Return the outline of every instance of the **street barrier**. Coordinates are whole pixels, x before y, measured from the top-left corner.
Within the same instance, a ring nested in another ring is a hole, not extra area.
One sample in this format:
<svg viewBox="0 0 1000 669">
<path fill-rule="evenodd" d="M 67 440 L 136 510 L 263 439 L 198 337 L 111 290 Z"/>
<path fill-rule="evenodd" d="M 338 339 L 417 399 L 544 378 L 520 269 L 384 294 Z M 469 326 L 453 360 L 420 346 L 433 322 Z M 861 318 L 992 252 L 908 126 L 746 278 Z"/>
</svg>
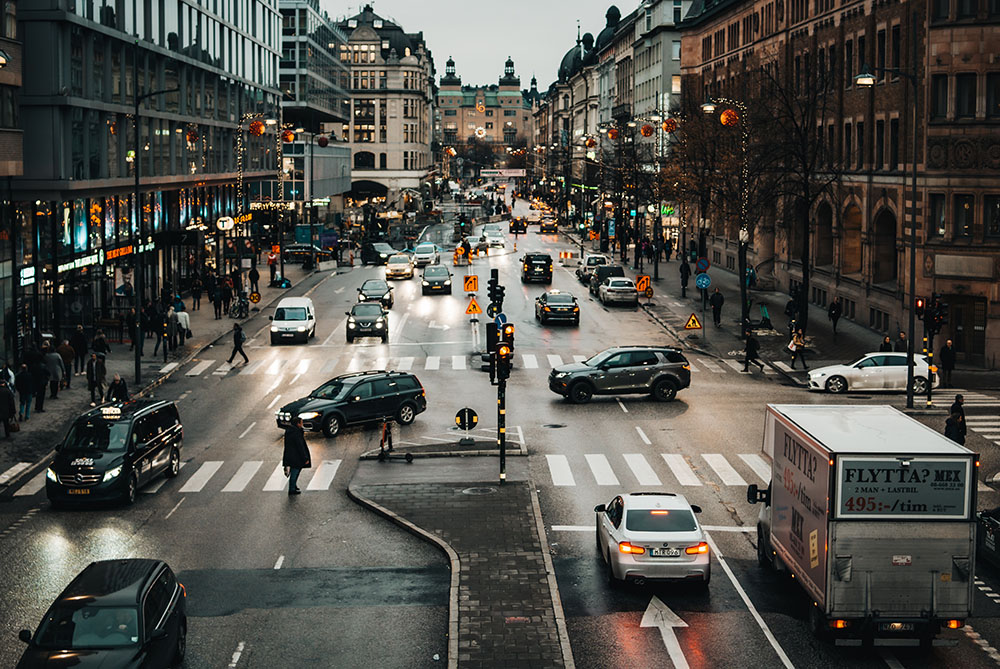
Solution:
<svg viewBox="0 0 1000 669">
<path fill-rule="evenodd" d="M 566 265 L 573 264 L 569 261 L 579 258 L 579 253 L 572 251 L 559 251 L 559 259 L 560 265 Z"/>
</svg>

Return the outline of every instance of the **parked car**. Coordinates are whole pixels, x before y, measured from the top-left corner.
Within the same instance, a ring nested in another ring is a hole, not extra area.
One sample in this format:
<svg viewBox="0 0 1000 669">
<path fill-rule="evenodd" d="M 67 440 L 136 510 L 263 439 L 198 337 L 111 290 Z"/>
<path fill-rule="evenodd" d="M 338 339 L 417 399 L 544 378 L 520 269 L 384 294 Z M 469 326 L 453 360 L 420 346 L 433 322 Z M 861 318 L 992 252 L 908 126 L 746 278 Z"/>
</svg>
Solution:
<svg viewBox="0 0 1000 669">
<path fill-rule="evenodd" d="M 386 309 L 391 309 L 394 303 L 393 290 L 386 281 L 379 279 L 368 279 L 358 289 L 358 302 L 380 302 Z"/>
<path fill-rule="evenodd" d="M 612 303 L 626 303 L 634 305 L 638 305 L 638 291 L 633 280 L 629 278 L 619 277 L 606 278 L 599 287 L 598 292 L 598 297 L 602 304 L 606 305 Z"/>
<path fill-rule="evenodd" d="M 521 271 L 521 282 L 526 283 L 532 281 L 540 281 L 544 283 L 551 283 L 553 275 L 553 261 L 551 255 L 544 253 L 529 253 L 522 256 Z"/>
<path fill-rule="evenodd" d="M 588 284 L 591 276 L 596 267 L 610 264 L 610 261 L 606 255 L 589 253 L 580 262 L 575 272 L 579 281 L 584 284 Z"/>
<path fill-rule="evenodd" d="M 417 266 L 422 266 L 430 264 L 438 264 L 440 261 L 440 256 L 436 245 L 432 243 L 426 242 L 417 245 L 414 251 L 414 261 Z"/>
<path fill-rule="evenodd" d="M 589 291 L 592 295 L 597 296 L 599 287 L 608 277 L 624 277 L 625 275 L 623 266 L 615 265 L 605 264 L 607 265 L 598 265 L 592 269 L 589 285 Z"/>
<path fill-rule="evenodd" d="M 570 320 L 575 325 L 579 325 L 580 319 L 580 307 L 574 295 L 556 290 L 550 290 L 535 299 L 535 318 L 543 325 L 551 320 Z"/>
<path fill-rule="evenodd" d="M 399 253 L 390 257 L 387 262 L 385 275 L 387 279 L 394 278 L 413 278 L 414 274 L 414 261 L 409 254 Z"/>
<path fill-rule="evenodd" d="M 302 297 L 289 297 L 280 300 L 273 315 L 269 316 L 270 324 L 270 342 L 272 346 L 280 342 L 300 340 L 304 342 L 315 336 L 317 322 L 314 304 L 310 298 Z"/>
<path fill-rule="evenodd" d="M 907 383 L 907 353 L 881 352 L 867 354 L 856 362 L 840 365 L 833 365 L 810 370 L 809 375 L 809 390 L 825 390 L 832 393 L 843 393 L 849 390 L 882 390 L 905 391 Z M 914 394 L 919 395 L 927 393 L 927 380 L 929 376 L 929 357 L 917 354 L 914 358 Z M 935 375 L 934 387 L 938 386 L 941 378 Z"/>
<path fill-rule="evenodd" d="M 690 385 L 690 365 L 680 350 L 667 347 L 652 347 L 632 346 L 610 348 L 582 362 L 576 362 L 556 367 L 549 373 L 549 389 L 577 403 L 586 403 L 595 395 L 611 395 L 647 393 L 659 401 L 670 401 L 676 397 L 676 393 Z"/>
<path fill-rule="evenodd" d="M 424 269 L 422 277 L 421 286 L 422 294 L 439 293 L 452 294 L 452 275 L 448 269 L 442 265 L 430 265 Z"/>
<path fill-rule="evenodd" d="M 398 253 L 398 251 L 388 244 L 384 242 L 375 242 L 367 241 L 362 243 L 361 250 L 361 260 L 363 264 L 370 264 L 381 265 L 386 264 L 389 258 Z"/>
<path fill-rule="evenodd" d="M 353 343 L 354 338 L 368 336 L 381 338 L 383 343 L 388 342 L 388 312 L 384 310 L 381 304 L 373 302 L 359 302 L 352 306 L 351 310 L 347 312 L 346 333 L 346 343 Z"/>
</svg>

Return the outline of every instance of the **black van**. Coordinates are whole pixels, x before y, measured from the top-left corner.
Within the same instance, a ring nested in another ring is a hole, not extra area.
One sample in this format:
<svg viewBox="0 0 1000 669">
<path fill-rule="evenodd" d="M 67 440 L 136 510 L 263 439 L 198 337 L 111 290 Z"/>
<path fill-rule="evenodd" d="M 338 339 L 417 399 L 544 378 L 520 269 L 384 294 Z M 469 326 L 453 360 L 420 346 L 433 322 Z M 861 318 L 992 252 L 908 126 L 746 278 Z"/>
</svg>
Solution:
<svg viewBox="0 0 1000 669">
<path fill-rule="evenodd" d="M 183 431 L 176 405 L 172 402 L 146 399 L 109 403 L 88 411 L 75 420 L 63 442 L 57 446 L 55 458 L 46 473 L 46 495 L 54 507 L 80 502 L 119 500 L 132 504 L 140 487 L 160 474 L 173 478 L 179 473 Z"/>
<path fill-rule="evenodd" d="M 625 277 L 624 268 L 620 265 L 609 265 L 595 266 L 590 276 L 589 291 L 592 295 L 597 295 L 599 286 L 609 277 Z"/>
</svg>

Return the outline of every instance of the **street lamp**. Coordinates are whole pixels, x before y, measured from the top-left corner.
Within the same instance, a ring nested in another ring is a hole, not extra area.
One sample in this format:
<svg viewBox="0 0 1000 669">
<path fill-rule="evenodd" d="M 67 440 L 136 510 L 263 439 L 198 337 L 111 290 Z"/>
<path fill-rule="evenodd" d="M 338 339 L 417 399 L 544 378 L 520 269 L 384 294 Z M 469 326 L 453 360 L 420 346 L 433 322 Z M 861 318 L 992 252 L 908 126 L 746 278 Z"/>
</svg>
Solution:
<svg viewBox="0 0 1000 669">
<path fill-rule="evenodd" d="M 917 153 L 918 143 L 917 139 L 919 82 L 917 76 L 917 36 L 920 26 L 920 15 L 913 11 L 911 33 L 911 66 L 914 70 L 909 72 L 893 68 L 874 67 L 877 72 L 891 74 L 905 78 L 912 85 L 913 97 L 911 106 L 913 111 L 912 134 L 912 177 L 909 245 L 910 249 L 908 286 L 910 298 L 908 323 L 907 378 L 906 408 L 912 409 L 914 404 L 914 355 L 916 330 L 914 304 L 916 288 L 917 217 L 916 213 L 917 199 Z M 872 88 L 876 82 L 876 77 L 868 63 L 862 66 L 861 72 L 854 77 L 854 83 L 861 88 Z M 933 375 L 928 373 L 928 390 L 933 383 Z"/>
</svg>

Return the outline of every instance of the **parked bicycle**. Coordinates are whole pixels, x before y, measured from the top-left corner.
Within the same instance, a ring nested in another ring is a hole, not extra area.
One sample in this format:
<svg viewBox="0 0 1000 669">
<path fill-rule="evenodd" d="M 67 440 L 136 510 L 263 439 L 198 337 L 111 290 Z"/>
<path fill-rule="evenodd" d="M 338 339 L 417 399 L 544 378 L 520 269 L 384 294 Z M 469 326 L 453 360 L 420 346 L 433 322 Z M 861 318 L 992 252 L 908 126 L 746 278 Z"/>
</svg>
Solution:
<svg viewBox="0 0 1000 669">
<path fill-rule="evenodd" d="M 240 291 L 236 299 L 230 307 L 229 316 L 235 319 L 246 319 L 249 315 L 249 301 L 247 291 Z"/>
</svg>

